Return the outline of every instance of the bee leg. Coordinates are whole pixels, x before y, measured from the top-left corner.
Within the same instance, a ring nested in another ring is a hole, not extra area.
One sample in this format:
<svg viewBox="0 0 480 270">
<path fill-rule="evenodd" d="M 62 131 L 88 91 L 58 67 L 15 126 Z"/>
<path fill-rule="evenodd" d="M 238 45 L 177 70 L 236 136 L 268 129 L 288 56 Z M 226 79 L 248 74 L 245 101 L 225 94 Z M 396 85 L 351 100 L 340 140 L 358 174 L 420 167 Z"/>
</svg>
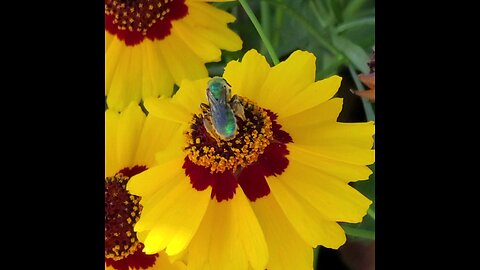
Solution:
<svg viewBox="0 0 480 270">
<path fill-rule="evenodd" d="M 242 119 L 244 122 L 246 119 L 244 112 L 244 107 L 240 101 L 238 96 L 236 95 L 234 95 L 231 100 L 230 103 L 230 105 L 235 115 Z"/>
<path fill-rule="evenodd" d="M 212 138 L 214 138 L 217 142 L 221 140 L 220 139 L 215 130 L 211 122 L 211 110 L 210 106 L 204 103 L 201 103 L 200 106 L 201 111 L 202 109 L 203 119 L 203 123 L 206 130 Z"/>
<path fill-rule="evenodd" d="M 210 106 L 204 103 L 201 103 L 200 105 L 200 109 L 201 109 L 203 114 L 206 115 L 204 114 L 209 114 L 210 108 Z"/>
<path fill-rule="evenodd" d="M 212 124 L 211 123 L 210 119 L 210 115 L 208 112 L 205 116 L 204 114 L 203 123 L 206 130 L 212 138 L 214 138 L 218 143 L 220 140 L 220 139 L 215 130 Z"/>
</svg>

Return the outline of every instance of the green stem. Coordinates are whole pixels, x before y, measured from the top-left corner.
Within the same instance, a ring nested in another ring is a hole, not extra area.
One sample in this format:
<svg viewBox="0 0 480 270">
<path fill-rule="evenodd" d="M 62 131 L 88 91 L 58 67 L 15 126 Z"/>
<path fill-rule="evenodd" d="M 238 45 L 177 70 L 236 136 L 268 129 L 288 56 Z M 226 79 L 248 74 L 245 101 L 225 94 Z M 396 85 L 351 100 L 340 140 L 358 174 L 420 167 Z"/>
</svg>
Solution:
<svg viewBox="0 0 480 270">
<path fill-rule="evenodd" d="M 362 97 L 361 99 L 365 112 L 368 121 L 375 121 L 375 114 L 372 107 L 371 103 L 369 102 L 367 98 Z M 361 91 L 365 90 L 362 84 L 358 78 L 357 75 L 358 75 L 355 70 L 351 64 L 349 64 L 348 67 L 349 70 L 353 80 L 354 80 L 357 89 Z"/>
<path fill-rule="evenodd" d="M 349 18 L 356 14 L 357 14 L 361 7 L 365 4 L 366 0 L 353 0 L 344 8 L 343 15 L 344 18 Z"/>
<path fill-rule="evenodd" d="M 309 3 L 311 8 L 311 9 L 315 15 L 318 21 L 322 28 L 325 28 L 327 25 L 327 23 L 323 20 L 324 16 L 324 14 L 321 14 L 320 9 L 318 7 L 317 3 L 311 0 Z"/>
<path fill-rule="evenodd" d="M 374 210 L 370 207 L 367 212 L 368 216 L 370 216 L 375 222 L 375 210 Z"/>
<path fill-rule="evenodd" d="M 374 25 L 375 23 L 375 18 L 373 17 L 366 17 L 368 18 L 364 18 L 356 20 L 339 25 L 336 29 L 336 32 L 337 34 L 353 28 L 368 25 Z"/>
<path fill-rule="evenodd" d="M 275 8 L 275 27 L 273 33 L 271 33 L 272 35 L 272 41 L 274 48 L 279 48 L 280 39 L 281 27 L 283 23 L 284 14 L 284 10 L 283 9 Z"/>
<path fill-rule="evenodd" d="M 321 246 L 316 246 L 318 247 L 314 248 L 314 256 L 313 265 L 313 269 L 316 269 L 318 262 L 318 257 L 320 250 Z"/>
<path fill-rule="evenodd" d="M 277 65 L 279 62 L 278 56 L 276 54 L 268 38 L 265 34 L 259 22 L 254 13 L 248 4 L 246 0 L 239 0 L 239 1 L 246 13 L 249 18 L 253 24 L 261 38 L 267 50 L 274 65 Z"/>
<path fill-rule="evenodd" d="M 347 226 L 343 225 L 342 227 L 347 235 L 371 240 L 375 240 L 375 232 L 367 230 L 354 228 Z"/>
<path fill-rule="evenodd" d="M 331 22 L 339 21 L 339 18 L 336 17 L 338 17 L 333 6 L 332 7 L 332 2 L 331 0 L 327 0 L 326 2 L 325 0 L 326 5 L 326 9 L 331 12 L 328 13 L 331 15 L 330 20 L 331 18 Z M 337 0 L 336 0 L 334 1 L 339 1 Z"/>
<path fill-rule="evenodd" d="M 272 37 L 271 32 L 271 24 L 270 11 L 268 3 L 261 1 L 260 4 L 260 15 L 261 25 L 263 28 L 266 37 L 270 39 Z M 262 50 L 262 54 L 266 54 L 266 48 L 264 44 L 263 43 Z"/>
</svg>

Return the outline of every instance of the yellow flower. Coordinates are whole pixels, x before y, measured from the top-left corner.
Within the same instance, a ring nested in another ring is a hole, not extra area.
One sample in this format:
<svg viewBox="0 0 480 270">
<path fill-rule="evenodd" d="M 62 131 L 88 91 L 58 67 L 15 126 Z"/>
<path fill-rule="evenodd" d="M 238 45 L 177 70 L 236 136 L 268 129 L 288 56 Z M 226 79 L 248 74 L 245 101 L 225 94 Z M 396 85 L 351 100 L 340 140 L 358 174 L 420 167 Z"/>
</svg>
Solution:
<svg viewBox="0 0 480 270">
<path fill-rule="evenodd" d="M 144 104 L 149 112 L 178 126 L 167 146 L 156 154 L 156 165 L 133 177 L 127 186 L 128 191 L 140 196 L 144 211 L 135 228 L 145 245 L 144 251 L 148 254 L 164 250 L 171 256 L 186 251 L 188 269 L 308 269 L 312 269 L 313 259 L 312 248 L 321 245 L 330 248 L 339 248 L 346 240 L 345 234 L 338 222 L 359 223 L 372 202 L 347 183 L 367 179 L 372 172 L 366 165 L 374 163 L 373 137 L 374 123 L 338 123 L 336 120 L 342 108 L 342 98 L 332 98 L 340 86 L 341 77 L 335 76 L 315 82 L 315 56 L 308 52 L 296 51 L 288 59 L 271 68 L 265 58 L 253 50 L 249 50 L 241 62 L 233 61 L 227 65 L 223 76 L 231 87 L 232 95 L 238 95 L 244 111 L 244 119 L 236 118 L 238 127 L 236 137 L 229 141 L 215 140 L 205 128 L 203 115 L 199 105 L 207 102 L 206 93 L 208 78 L 184 82 L 173 98 L 147 99 Z"/>
<path fill-rule="evenodd" d="M 120 111 L 133 101 L 138 103 L 142 98 L 164 95 L 168 96 L 172 94 L 174 84 L 180 85 L 182 79 L 197 79 L 209 76 L 204 63 L 221 60 L 221 50 L 234 51 L 241 49 L 242 42 L 238 35 L 228 28 L 227 24 L 235 20 L 234 16 L 207 3 L 215 0 L 143 0 L 119 1 L 105 0 L 105 25 L 106 45 L 105 50 L 106 80 L 105 91 L 108 107 Z M 218 0 L 214 2 L 224 2 L 230 0 Z"/>
<path fill-rule="evenodd" d="M 108 109 L 105 113 L 105 148 L 105 269 L 118 270 L 141 269 L 165 269 L 175 270 L 186 269 L 182 261 L 171 262 L 167 255 L 162 251 L 148 255 L 142 251 L 143 245 L 138 239 L 133 227 L 141 214 L 143 208 L 139 202 L 140 198 L 129 193 L 126 189 L 126 185 L 132 176 L 152 166 L 155 151 L 160 149 L 167 138 L 157 132 L 156 126 L 160 125 L 167 130 L 169 125 L 152 116 L 145 117 L 139 106 L 132 103 L 122 114 Z"/>
</svg>

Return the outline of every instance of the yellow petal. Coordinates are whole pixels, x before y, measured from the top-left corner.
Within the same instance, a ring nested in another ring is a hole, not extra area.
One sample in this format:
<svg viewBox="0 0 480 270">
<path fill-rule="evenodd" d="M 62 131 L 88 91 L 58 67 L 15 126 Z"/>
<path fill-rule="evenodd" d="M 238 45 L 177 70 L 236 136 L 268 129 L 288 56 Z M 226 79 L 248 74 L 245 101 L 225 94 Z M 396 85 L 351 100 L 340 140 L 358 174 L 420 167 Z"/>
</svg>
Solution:
<svg viewBox="0 0 480 270">
<path fill-rule="evenodd" d="M 182 20 L 172 21 L 173 26 L 172 30 L 187 44 L 189 48 L 205 62 L 221 61 L 221 50 L 216 46 L 208 39 L 206 39 L 200 35 L 198 35 L 193 31 L 197 30 L 191 28 Z"/>
<path fill-rule="evenodd" d="M 368 179 L 372 172 L 367 166 L 363 165 L 352 164 L 335 160 L 330 159 L 324 156 L 319 155 L 316 153 L 300 147 L 295 144 L 291 144 L 288 148 L 290 152 L 288 159 L 307 165 L 325 174 L 347 183 L 349 182 Z"/>
<path fill-rule="evenodd" d="M 164 60 L 173 77 L 176 84 L 180 85 L 183 79 L 200 79 L 208 76 L 208 72 L 202 60 L 173 32 L 171 34 L 160 42 L 156 42 L 158 49 L 162 54 Z"/>
<path fill-rule="evenodd" d="M 119 123 L 117 138 L 117 147 L 118 160 L 124 163 L 124 166 L 138 165 L 134 163 L 135 154 L 143 127 L 144 121 L 146 117 L 139 106 L 135 104 L 131 103 L 120 116 Z"/>
<path fill-rule="evenodd" d="M 106 110 L 105 113 L 105 177 L 112 176 L 116 174 L 121 168 L 121 164 L 118 163 L 117 156 L 118 156 L 117 151 L 117 140 L 119 116 L 118 113 L 112 110 Z"/>
<path fill-rule="evenodd" d="M 154 115 L 159 118 L 175 122 L 181 124 L 188 123 L 192 118 L 192 114 L 188 110 L 181 106 L 171 101 L 171 99 L 162 97 L 158 99 L 156 98 L 145 98 L 144 105 L 148 112 Z"/>
<path fill-rule="evenodd" d="M 292 179 L 282 177 L 285 173 L 278 177 L 269 177 L 267 180 L 272 194 L 285 214 L 287 218 L 304 241 L 312 247 L 316 247 L 318 245 L 322 245 L 326 247 L 336 249 L 345 243 L 346 239 L 343 229 L 334 221 L 328 220 L 324 217 L 311 205 L 287 186 L 284 182 Z"/>
<path fill-rule="evenodd" d="M 314 107 L 324 102 L 333 97 L 338 90 L 340 86 L 342 78 L 336 75 L 335 75 L 328 78 L 321 80 L 309 85 L 309 86 L 302 90 L 297 92 L 294 96 L 291 96 L 291 99 L 285 100 L 285 102 L 281 108 L 281 113 L 279 110 L 279 116 L 286 117 L 301 112 Z"/>
<path fill-rule="evenodd" d="M 119 58 L 113 75 L 111 73 L 111 84 L 107 86 L 107 103 L 108 107 L 118 111 L 122 110 L 132 101 L 138 104 L 141 98 L 142 62 L 142 57 L 138 57 L 142 50 L 137 46 L 127 47 L 122 44 L 121 54 L 109 56 L 108 54 L 106 57 L 106 66 L 110 66 L 110 58 Z M 108 73 L 107 76 L 107 81 L 109 80 Z M 120 40 L 115 42 L 121 42 Z"/>
<path fill-rule="evenodd" d="M 259 93 L 258 98 L 259 105 L 271 109 L 280 115 L 284 114 L 283 112 L 285 104 L 293 99 L 295 99 L 299 92 L 314 82 L 315 78 L 315 57 L 312 53 L 297 50 L 290 55 L 286 60 L 273 67 L 270 71 Z"/>
<path fill-rule="evenodd" d="M 138 105 L 132 103 L 120 114 L 119 114 L 110 109 L 106 111 L 105 115 L 106 135 L 106 172 L 108 176 L 112 176 L 121 169 L 135 165 L 135 154 L 140 136 L 142 132 L 145 115 Z"/>
<path fill-rule="evenodd" d="M 241 240 L 243 244 L 245 252 L 252 268 L 256 270 L 265 270 L 268 259 L 268 250 L 265 238 L 263 232 L 253 211 L 242 189 L 237 189 L 237 193 L 232 201 L 233 214 L 239 227 L 239 234 L 238 236 Z"/>
<path fill-rule="evenodd" d="M 109 47 L 112 43 L 112 41 L 114 37 L 115 36 L 111 34 L 106 31 L 105 32 L 105 51 L 107 51 Z"/>
<path fill-rule="evenodd" d="M 189 248 L 189 254 L 188 265 L 189 269 L 200 269 L 221 270 L 225 269 L 244 270 L 248 270 L 248 261 L 241 241 L 239 237 L 239 225 L 235 222 L 237 218 L 233 209 L 232 200 L 219 202 L 212 200 L 207 211 L 200 227 Z"/>
<path fill-rule="evenodd" d="M 233 199 L 219 203 L 215 200 L 211 200 L 209 208 L 201 225 L 189 248 L 188 269 L 247 269 L 249 260 L 251 268 L 261 270 L 265 269 L 268 258 L 268 252 L 263 233 L 246 197 L 241 189 L 237 189 L 237 193 Z"/>
<path fill-rule="evenodd" d="M 111 85 L 119 62 L 122 57 L 124 48 L 125 48 L 124 44 L 119 40 L 112 35 L 106 34 L 108 47 L 106 48 L 105 55 L 105 96 L 110 92 Z"/>
<path fill-rule="evenodd" d="M 236 51 L 242 49 L 242 41 L 238 35 L 238 34 L 228 28 L 226 24 L 235 21 L 235 17 L 225 11 L 215 8 L 210 5 L 203 3 L 191 3 L 189 6 L 189 16 L 182 20 L 191 28 L 192 28 L 195 34 L 209 40 L 219 48 L 229 51 Z"/>
<path fill-rule="evenodd" d="M 182 270 L 186 269 L 186 265 L 183 262 L 179 261 L 172 263 L 169 258 L 167 254 L 165 252 L 161 252 L 157 255 L 159 255 L 156 259 L 155 264 L 150 268 L 147 269 L 150 270 Z"/>
<path fill-rule="evenodd" d="M 198 27 L 197 34 L 210 41 L 218 47 L 224 50 L 229 51 L 239 51 L 242 47 L 243 43 L 241 39 L 238 34 L 226 27 L 218 29 L 215 29 L 203 27 Z"/>
<path fill-rule="evenodd" d="M 140 99 L 139 92 L 132 91 L 128 81 L 130 80 L 127 76 L 132 76 L 127 74 L 130 69 L 131 49 L 121 49 L 121 55 L 115 56 L 119 59 L 112 59 L 115 57 L 106 57 L 106 89 L 107 100 L 106 100 L 108 108 L 120 111 L 124 109 L 130 101 L 139 101 Z M 115 48 L 114 44 L 111 45 L 111 51 Z M 116 65 L 112 64 L 116 62 Z M 107 73 L 113 73 L 111 75 Z"/>
<path fill-rule="evenodd" d="M 297 146 L 311 151 L 327 158 L 353 164 L 364 165 L 372 164 L 375 160 L 375 151 L 371 149 L 373 145 L 374 126 L 373 122 L 361 123 L 332 123 L 302 128 L 291 129 L 287 129 L 293 140 Z"/>
<path fill-rule="evenodd" d="M 203 191 L 198 191 L 192 188 L 188 178 L 183 177 L 175 177 L 172 181 L 173 185 L 167 183 L 165 188 L 159 188 L 157 192 L 143 204 L 144 198 L 140 202 L 143 206 L 142 214 L 140 219 L 136 224 L 134 230 L 140 232 L 145 230 L 149 231 L 144 240 L 144 252 L 148 254 L 156 253 L 164 249 L 169 256 L 175 255 L 181 252 L 188 246 L 200 223 L 206 211 L 210 197 L 211 189 L 210 187 Z M 168 193 L 163 191 L 168 189 Z"/>
<path fill-rule="evenodd" d="M 218 29 L 209 28 L 203 27 L 199 27 L 197 30 L 197 34 L 210 41 L 218 47 L 224 50 L 229 51 L 237 51 L 241 49 L 243 43 L 241 39 L 238 34 L 226 27 Z"/>
<path fill-rule="evenodd" d="M 188 4 L 189 8 L 189 18 L 193 18 L 198 21 L 199 24 L 205 26 L 209 26 L 209 25 L 218 27 L 227 23 L 233 22 L 237 19 L 233 15 L 221 9 L 217 8 L 210 4 L 206 3 L 201 3 L 207 1 L 197 2 L 194 1 L 190 2 L 190 0 Z M 207 2 L 213 2 L 212 0 Z"/>
<path fill-rule="evenodd" d="M 183 159 L 185 156 L 183 150 L 185 146 L 185 140 L 184 133 L 187 128 L 187 124 L 181 125 L 174 131 L 172 138 L 168 142 L 167 147 L 156 153 L 155 158 L 156 164 L 162 164 L 169 161 L 173 159 Z"/>
<path fill-rule="evenodd" d="M 209 259 L 211 238 L 214 224 L 218 222 L 215 218 L 213 206 L 209 206 L 198 229 L 189 246 L 187 255 L 188 267 L 189 270 L 199 270 L 210 269 Z M 213 201 L 210 202 L 213 203 Z"/>
<path fill-rule="evenodd" d="M 142 55 L 137 56 L 143 58 L 143 78 L 142 95 L 143 99 L 150 97 L 159 97 L 160 95 L 167 96 L 171 96 L 173 92 L 173 78 L 169 71 L 161 54 L 153 41 L 146 39 L 140 44 L 136 46 L 142 46 Z"/>
<path fill-rule="evenodd" d="M 181 85 L 179 89 L 172 99 L 175 103 L 181 106 L 186 110 L 192 114 L 200 113 L 200 103 L 208 103 L 206 97 L 206 90 L 208 86 L 209 77 L 201 79 L 192 81 L 190 80 L 184 80 Z"/>
<path fill-rule="evenodd" d="M 329 220 L 355 223 L 360 222 L 365 215 L 369 206 L 372 202 L 352 187 L 344 182 L 340 181 L 334 177 L 330 176 L 310 167 L 299 163 L 293 160 L 290 160 L 289 166 L 277 181 L 287 186 L 311 205 L 324 217 Z"/>
<path fill-rule="evenodd" d="M 212 228 L 211 240 L 209 250 L 210 248 L 210 258 L 209 262 L 212 270 L 234 269 L 243 270 L 248 269 L 248 261 L 243 247 L 239 237 L 239 224 L 235 223 L 236 219 L 231 201 L 219 203 L 216 201 L 212 201 L 211 204 L 215 209 L 215 221 Z"/>
<path fill-rule="evenodd" d="M 278 120 L 281 124 L 285 131 L 290 132 L 287 130 L 295 130 L 299 128 L 307 128 L 330 123 L 336 122 L 339 115 L 342 109 L 343 99 L 339 98 L 334 98 L 312 108 L 304 110 L 298 113 L 293 115 L 287 116 L 285 114 L 279 115 Z"/>
<path fill-rule="evenodd" d="M 184 80 L 178 91 L 171 99 L 163 98 L 157 99 L 147 98 L 144 103 L 145 106 L 150 113 L 156 117 L 174 122 L 182 125 L 182 129 L 178 132 L 183 133 L 188 127 L 188 123 L 192 120 L 193 114 L 197 114 L 201 112 L 200 107 L 200 103 L 208 103 L 206 99 L 206 90 L 209 78 L 206 78 L 193 81 L 188 80 Z M 185 143 L 184 134 L 176 134 L 172 139 L 175 143 L 172 147 L 179 149 L 177 142 L 182 146 Z"/>
<path fill-rule="evenodd" d="M 232 92 L 256 101 L 258 101 L 257 96 L 268 74 L 270 67 L 264 56 L 260 55 L 255 49 L 250 49 L 243 57 L 242 62 L 234 61 L 230 61 L 227 65 L 223 76 L 232 86 Z"/>
<path fill-rule="evenodd" d="M 177 123 L 169 121 L 156 117 L 152 114 L 149 114 L 146 118 L 140 138 L 135 157 L 135 164 L 142 164 L 148 167 L 152 167 L 154 165 L 155 157 L 156 153 L 167 148 L 174 135 L 177 135 L 177 132 L 180 125 Z M 184 138 L 180 133 L 180 139 Z M 180 151 L 182 146 L 179 146 Z"/>
<path fill-rule="evenodd" d="M 120 111 L 131 101 L 138 103 L 142 97 L 157 97 L 161 95 L 171 96 L 173 89 L 173 79 L 155 42 L 148 40 L 148 39 L 135 46 L 126 46 L 124 42 L 113 36 L 107 35 L 110 41 L 105 56 L 105 69 L 106 83 L 105 94 L 108 96 L 107 103 L 110 108 Z"/>
<path fill-rule="evenodd" d="M 304 270 L 311 270 L 313 263 L 313 249 L 300 237 L 286 217 L 275 200 L 272 196 L 266 196 L 255 201 L 252 205 L 253 209 L 264 232 L 267 241 L 270 258 L 266 268 L 270 270 L 289 270 L 293 269 Z"/>
<path fill-rule="evenodd" d="M 127 185 L 127 190 L 133 194 L 143 197 L 142 204 L 148 203 L 150 197 L 159 192 L 159 190 L 166 190 L 163 192 L 168 192 L 165 187 L 169 181 L 173 181 L 172 179 L 178 180 L 178 177 L 182 175 L 183 171 L 181 167 L 183 163 L 183 159 L 179 158 L 180 159 L 173 159 L 166 163 L 152 167 L 138 174 L 133 176 L 129 181 Z"/>
</svg>

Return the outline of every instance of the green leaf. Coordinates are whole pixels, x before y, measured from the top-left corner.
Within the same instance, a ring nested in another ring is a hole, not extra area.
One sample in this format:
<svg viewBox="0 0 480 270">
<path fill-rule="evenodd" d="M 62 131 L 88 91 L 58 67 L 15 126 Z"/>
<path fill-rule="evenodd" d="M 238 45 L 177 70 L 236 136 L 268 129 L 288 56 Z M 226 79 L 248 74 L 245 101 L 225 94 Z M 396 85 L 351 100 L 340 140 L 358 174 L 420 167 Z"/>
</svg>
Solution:
<svg viewBox="0 0 480 270">
<path fill-rule="evenodd" d="M 352 237 L 358 239 L 371 240 L 375 240 L 375 230 L 370 230 L 356 227 L 349 225 L 342 224 L 342 227 L 347 235 L 350 237 Z"/>
<path fill-rule="evenodd" d="M 368 167 L 373 171 L 368 180 L 355 182 L 351 185 L 369 199 L 373 202 L 368 212 L 369 212 L 363 219 L 361 223 L 354 224 L 346 223 L 342 223 L 341 225 L 349 236 L 353 237 L 371 239 L 370 236 L 374 238 L 375 230 L 375 164 L 373 164 Z"/>
<path fill-rule="evenodd" d="M 327 78 L 328 77 L 337 74 L 340 67 L 344 65 L 346 61 L 346 59 L 341 55 L 330 55 L 323 53 L 325 54 L 320 54 L 319 58 L 317 60 L 317 73 L 316 78 L 319 79 Z"/>
<path fill-rule="evenodd" d="M 371 16 L 372 17 L 367 17 L 356 20 L 349 21 L 344 23 L 337 26 L 336 29 L 337 34 L 354 28 L 365 27 L 363 26 L 371 27 L 375 25 L 375 17 Z"/>
<path fill-rule="evenodd" d="M 368 198 L 374 202 L 375 202 L 375 162 L 374 164 L 367 166 L 372 170 L 372 174 L 370 175 L 369 179 L 364 181 L 360 181 L 353 183 L 354 188 L 356 189 Z"/>
<path fill-rule="evenodd" d="M 343 17 L 342 10 L 344 9 L 342 1 L 336 0 L 328 0 L 327 3 L 328 6 L 333 18 L 334 18 L 334 25 L 335 23 L 335 22 L 339 22 L 343 21 Z"/>
<path fill-rule="evenodd" d="M 353 17 L 357 14 L 359 13 L 359 11 L 362 7 L 367 1 L 368 0 L 353 0 L 344 8 L 343 13 L 343 17 L 347 19 Z"/>
<path fill-rule="evenodd" d="M 369 69 L 367 63 L 369 60 L 369 55 L 365 51 L 365 50 L 348 39 L 336 35 L 332 35 L 332 40 L 333 44 L 337 49 L 343 53 L 352 65 L 363 73 L 368 73 Z"/>
</svg>

